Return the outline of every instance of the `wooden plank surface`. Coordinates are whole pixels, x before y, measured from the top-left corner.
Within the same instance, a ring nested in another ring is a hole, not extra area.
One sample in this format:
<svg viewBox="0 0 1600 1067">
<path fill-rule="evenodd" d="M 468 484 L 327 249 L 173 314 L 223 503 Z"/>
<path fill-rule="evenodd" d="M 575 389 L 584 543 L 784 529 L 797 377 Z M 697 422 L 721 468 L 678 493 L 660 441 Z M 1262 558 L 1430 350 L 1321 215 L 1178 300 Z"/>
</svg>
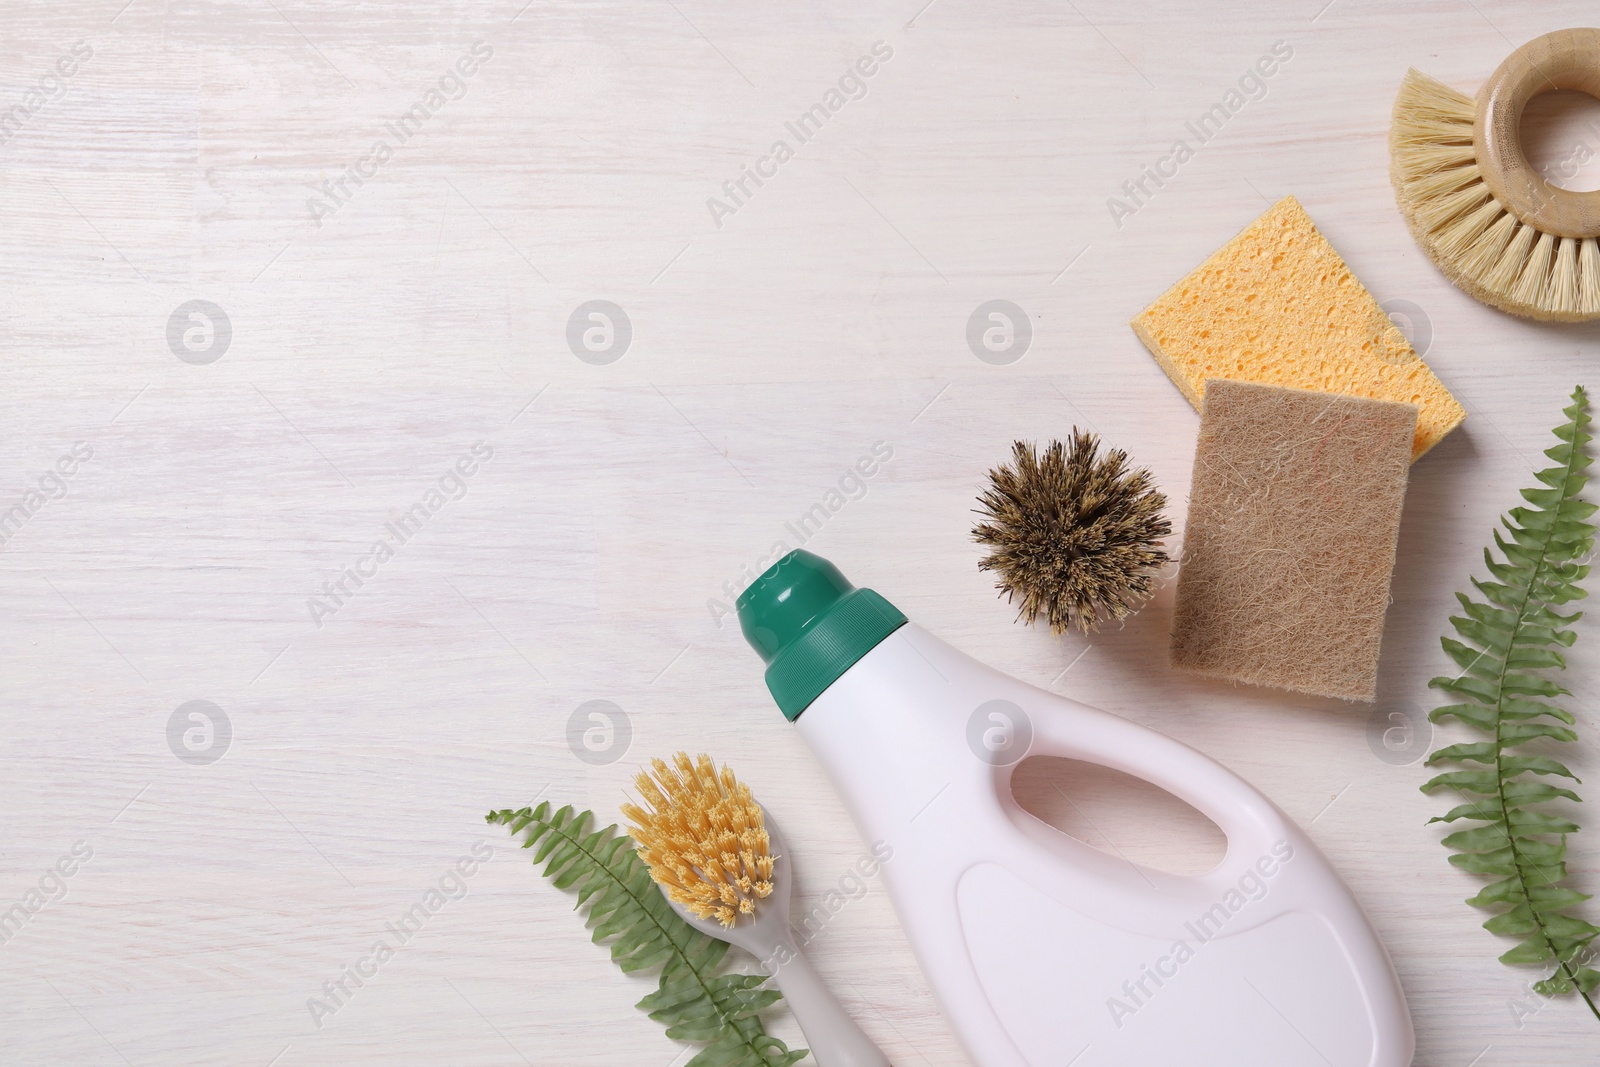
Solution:
<svg viewBox="0 0 1600 1067">
<path fill-rule="evenodd" d="M 1476 305 L 1436 273 L 1409 238 L 1387 183 L 1386 125 L 1399 78 L 1411 64 L 1470 92 L 1516 43 L 1594 17 L 1580 2 L 987 3 L 368 3 L 15 0 L 0 10 L 0 109 L 18 105 L 0 150 L 1 509 L 25 504 L 0 553 L 0 694 L 0 907 L 42 887 L 49 899 L 0 950 L 0 1061 L 19 1064 L 682 1064 L 689 1052 L 631 1006 L 651 984 L 621 977 L 483 812 L 544 796 L 613 814 L 638 760 L 688 747 L 732 761 L 789 830 L 801 908 L 820 903 L 864 849 L 818 765 L 772 705 L 726 606 L 796 518 L 837 489 L 845 499 L 808 543 L 962 650 L 1028 680 L 1171 733 L 1246 775 L 1310 830 L 1365 905 L 1396 959 L 1428 1067 L 1591 1064 L 1600 1032 L 1579 1003 L 1533 999 L 1463 900 L 1475 880 L 1447 867 L 1419 766 L 1379 757 L 1369 742 L 1395 710 L 1428 708 L 1440 628 L 1498 513 L 1514 503 L 1571 387 L 1594 370 L 1600 328 L 1532 326 Z M 1085 425 L 1150 467 L 1182 520 L 1198 419 L 1126 327 L 1129 317 L 1281 195 L 1295 193 L 1359 277 L 1400 316 L 1470 416 L 1411 476 L 1376 709 L 1195 681 L 1165 667 L 1171 586 L 1126 627 L 1085 640 L 1020 627 L 978 570 L 970 510 L 984 475 L 1017 437 L 1047 439 Z M 896 1064 L 962 1065 L 876 880 L 813 943 L 815 963 Z M 1193 868 L 1219 841 L 1153 792 L 1060 767 L 1028 768 L 1029 802 L 1068 830 L 1139 859 Z M 307 1005 L 441 881 L 448 902 L 332 1016 Z M 1555 109 L 1537 132 L 1539 162 L 1599 185 L 1600 107 Z M 1585 622 L 1570 670 L 1579 774 L 1598 775 L 1600 632 Z M 967 344 L 968 317 L 991 299 L 1024 309 L 1032 340 L 1010 363 L 983 362 Z M 596 699 L 622 709 L 608 763 L 578 759 L 568 724 Z M 1193 155 L 1129 212 L 1109 204 L 1181 138 Z M 1594 830 L 1572 839 L 1575 885 L 1600 892 Z M 1204 144 L 1186 126 L 1232 89 L 1246 99 Z M 623 309 L 631 334 L 591 335 L 581 307 L 599 299 Z M 893 455 L 861 483 L 845 477 L 879 443 Z M 839 93 L 820 130 L 790 125 Z M 780 1009 L 770 1026 L 793 1043 L 799 1032 Z M 1275 73 L 1240 84 L 1277 47 Z"/>
</svg>

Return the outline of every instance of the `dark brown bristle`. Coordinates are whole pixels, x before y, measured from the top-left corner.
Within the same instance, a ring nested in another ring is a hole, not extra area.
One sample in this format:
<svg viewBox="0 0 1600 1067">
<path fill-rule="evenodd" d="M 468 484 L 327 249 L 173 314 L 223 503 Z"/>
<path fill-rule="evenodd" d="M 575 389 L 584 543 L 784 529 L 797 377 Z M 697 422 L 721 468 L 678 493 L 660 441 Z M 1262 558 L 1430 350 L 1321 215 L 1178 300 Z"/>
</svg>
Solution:
<svg viewBox="0 0 1600 1067">
<path fill-rule="evenodd" d="M 1106 619 L 1121 620 L 1139 608 L 1150 597 L 1153 573 L 1169 559 L 1160 540 L 1171 533 L 1170 522 L 1161 514 L 1167 499 L 1154 488 L 1148 469 L 1128 470 L 1128 454 L 1113 449 L 1100 459 L 1098 437 L 1074 429 L 1070 448 L 1053 440 L 1040 456 L 1031 443 L 1015 441 L 1011 465 L 992 469 L 977 513 L 987 518 L 972 531 L 975 540 L 994 549 L 978 566 L 999 575 L 997 585 L 1009 601 L 1020 600 L 1019 618 L 1031 624 L 1042 614 L 1056 634 L 1074 627 L 1087 634 Z"/>
</svg>

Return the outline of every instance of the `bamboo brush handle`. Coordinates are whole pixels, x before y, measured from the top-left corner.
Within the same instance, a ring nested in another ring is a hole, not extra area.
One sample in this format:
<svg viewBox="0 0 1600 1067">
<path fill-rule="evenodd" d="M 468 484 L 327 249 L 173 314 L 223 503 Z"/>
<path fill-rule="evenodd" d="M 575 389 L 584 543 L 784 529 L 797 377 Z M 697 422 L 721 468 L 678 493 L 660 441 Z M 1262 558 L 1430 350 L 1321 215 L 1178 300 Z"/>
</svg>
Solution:
<svg viewBox="0 0 1600 1067">
<path fill-rule="evenodd" d="M 1528 42 L 1513 52 L 1480 89 L 1476 103 L 1474 149 L 1481 175 L 1495 197 L 1522 222 L 1559 237 L 1587 238 L 1600 236 L 1600 190 L 1581 192 L 1562 189 L 1545 181 L 1528 162 L 1521 145 L 1520 124 L 1525 105 L 1534 96 L 1559 89 L 1577 90 L 1600 99 L 1600 28 L 1572 28 L 1553 32 Z"/>
</svg>

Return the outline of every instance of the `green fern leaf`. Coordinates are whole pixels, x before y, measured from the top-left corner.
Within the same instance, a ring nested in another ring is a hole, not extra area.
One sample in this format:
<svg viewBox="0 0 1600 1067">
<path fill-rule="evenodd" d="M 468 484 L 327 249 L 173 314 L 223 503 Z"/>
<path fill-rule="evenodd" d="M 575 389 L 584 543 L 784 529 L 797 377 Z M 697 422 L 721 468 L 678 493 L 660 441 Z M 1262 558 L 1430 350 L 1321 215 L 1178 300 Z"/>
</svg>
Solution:
<svg viewBox="0 0 1600 1067">
<path fill-rule="evenodd" d="M 1497 878 L 1466 902 L 1495 913 L 1483 924 L 1491 933 L 1518 939 L 1518 945 L 1499 956 L 1504 963 L 1552 965 L 1553 972 L 1533 987 L 1545 996 L 1577 992 L 1599 1020 L 1600 1010 L 1589 996 L 1600 984 L 1600 972 L 1583 965 L 1587 948 L 1600 934 L 1600 928 L 1569 912 L 1590 897 L 1566 887 L 1566 836 L 1580 829 L 1570 818 L 1530 806 L 1580 799 L 1573 790 L 1538 779 L 1540 775 L 1579 781 L 1565 765 L 1543 754 L 1513 751 L 1528 742 L 1576 740 L 1571 713 L 1548 701 L 1571 692 L 1540 671 L 1565 670 L 1566 660 L 1557 649 L 1571 647 L 1577 635 L 1569 628 L 1582 613 L 1563 615 L 1552 608 L 1581 598 L 1596 529 L 1587 521 L 1597 507 L 1581 498 L 1590 464 L 1588 394 L 1579 386 L 1555 435 L 1560 443 L 1544 452 L 1557 465 L 1534 473 L 1541 486 L 1520 491 L 1526 506 L 1512 507 L 1494 533 L 1495 550 L 1485 549 L 1485 565 L 1493 581 L 1470 580 L 1482 600 L 1456 593 L 1463 615 L 1449 617 L 1456 636 L 1441 637 L 1441 647 L 1460 672 L 1435 678 L 1428 684 L 1460 701 L 1433 710 L 1432 721 L 1452 720 L 1491 736 L 1491 740 L 1451 744 L 1430 754 L 1427 766 L 1455 765 L 1424 783 L 1422 792 L 1454 791 L 1466 801 L 1431 822 L 1474 822 L 1442 837 L 1454 867 Z"/>
<path fill-rule="evenodd" d="M 594 943 L 608 945 L 612 959 L 625 973 L 660 969 L 659 987 L 636 1005 L 665 1026 L 668 1038 L 705 1044 L 687 1067 L 787 1067 L 809 1054 L 805 1049 L 792 1050 L 765 1032 L 757 1014 L 780 998 L 778 990 L 764 987 L 766 975 L 715 974 L 729 946 L 696 931 L 670 908 L 635 851 L 633 841 L 614 826 L 592 831 L 592 813 L 567 807 L 554 811 L 547 801 L 534 808 L 492 811 L 485 819 L 523 836 L 523 847 L 534 849 L 533 862 L 556 888 L 575 892 L 577 910 L 585 910 Z"/>
</svg>

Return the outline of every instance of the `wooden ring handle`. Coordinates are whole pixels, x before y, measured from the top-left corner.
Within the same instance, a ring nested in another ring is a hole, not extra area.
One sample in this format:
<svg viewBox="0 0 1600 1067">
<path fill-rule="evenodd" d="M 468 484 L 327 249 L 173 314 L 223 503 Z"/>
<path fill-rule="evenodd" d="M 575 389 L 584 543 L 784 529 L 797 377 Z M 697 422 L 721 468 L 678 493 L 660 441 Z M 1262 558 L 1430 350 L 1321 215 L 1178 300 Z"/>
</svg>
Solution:
<svg viewBox="0 0 1600 1067">
<path fill-rule="evenodd" d="M 1481 175 L 1495 197 L 1522 222 L 1555 236 L 1578 238 L 1600 237 L 1600 191 L 1570 191 L 1549 184 L 1532 168 L 1521 147 L 1520 124 L 1525 105 L 1536 95 L 1559 89 L 1577 90 L 1600 99 L 1600 28 L 1575 28 L 1556 31 L 1535 39 L 1515 50 L 1480 89 L 1476 102 L 1474 149 Z"/>
</svg>

